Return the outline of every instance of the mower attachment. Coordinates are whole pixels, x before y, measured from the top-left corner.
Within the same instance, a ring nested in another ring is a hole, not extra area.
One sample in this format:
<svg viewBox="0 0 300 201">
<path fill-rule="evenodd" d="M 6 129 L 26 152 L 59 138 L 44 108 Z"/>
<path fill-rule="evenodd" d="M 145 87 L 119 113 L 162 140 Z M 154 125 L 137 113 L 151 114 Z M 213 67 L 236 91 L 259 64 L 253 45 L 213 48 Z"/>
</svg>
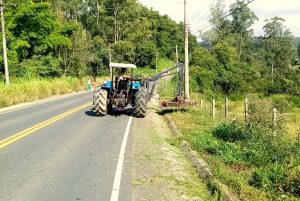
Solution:
<svg viewBox="0 0 300 201">
<path fill-rule="evenodd" d="M 190 102 L 186 101 L 186 99 L 185 98 L 181 96 L 177 96 L 176 98 L 171 101 L 163 101 L 162 104 L 163 107 L 167 107 L 180 106 L 190 106 L 194 105 Z"/>
</svg>

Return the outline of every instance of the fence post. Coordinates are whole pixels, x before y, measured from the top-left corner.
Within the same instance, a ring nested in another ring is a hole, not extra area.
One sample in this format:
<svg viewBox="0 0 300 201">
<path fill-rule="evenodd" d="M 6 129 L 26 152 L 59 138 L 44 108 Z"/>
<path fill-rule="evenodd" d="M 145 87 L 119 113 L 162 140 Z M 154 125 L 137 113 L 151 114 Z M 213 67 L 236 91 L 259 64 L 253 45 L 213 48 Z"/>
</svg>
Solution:
<svg viewBox="0 0 300 201">
<path fill-rule="evenodd" d="M 228 99 L 226 96 L 225 101 L 225 118 L 228 118 Z"/>
<path fill-rule="evenodd" d="M 200 108 L 203 108 L 203 99 L 201 99 L 200 102 Z"/>
<path fill-rule="evenodd" d="M 244 109 L 245 115 L 245 122 L 248 122 L 249 109 L 248 106 L 248 98 L 245 98 L 245 111 Z"/>
<path fill-rule="evenodd" d="M 272 117 L 273 123 L 273 135 L 275 136 L 277 133 L 277 109 L 275 108 L 273 108 L 273 119 Z"/>
<path fill-rule="evenodd" d="M 212 102 L 212 118 L 214 119 L 216 115 L 216 110 L 215 103 L 215 99 L 213 99 Z"/>
</svg>

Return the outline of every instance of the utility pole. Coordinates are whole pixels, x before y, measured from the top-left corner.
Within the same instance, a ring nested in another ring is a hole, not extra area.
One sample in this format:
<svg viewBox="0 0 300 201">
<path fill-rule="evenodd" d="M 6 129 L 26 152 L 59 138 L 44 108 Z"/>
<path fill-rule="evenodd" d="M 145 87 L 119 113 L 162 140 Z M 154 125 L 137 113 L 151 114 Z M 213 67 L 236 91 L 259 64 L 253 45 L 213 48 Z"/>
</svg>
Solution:
<svg viewBox="0 0 300 201">
<path fill-rule="evenodd" d="M 179 60 L 178 51 L 178 47 L 176 43 L 176 65 L 178 64 Z M 177 74 L 179 70 L 178 67 L 178 65 L 177 67 Z"/>
<path fill-rule="evenodd" d="M 158 66 L 158 51 L 156 54 L 156 72 L 157 74 Z"/>
<path fill-rule="evenodd" d="M 112 67 L 110 66 L 112 61 L 111 48 L 109 44 L 109 67 L 110 77 L 112 77 Z"/>
<path fill-rule="evenodd" d="M 7 51 L 6 40 L 5 29 L 4 12 L 5 4 L 4 6 L 3 1 L 0 1 L 0 14 L 2 29 L 2 34 L 3 50 L 3 56 L 5 72 L 5 84 L 8 85 L 9 85 L 10 81 L 9 80 L 9 69 L 8 64 Z"/>
<path fill-rule="evenodd" d="M 189 43 L 188 39 L 189 33 L 188 25 L 187 8 L 187 0 L 184 0 L 184 22 L 185 46 L 185 68 L 184 72 L 185 76 L 185 91 L 184 89 L 185 94 L 185 98 L 188 99 L 190 98 L 189 89 L 189 47 L 188 43 Z"/>
</svg>

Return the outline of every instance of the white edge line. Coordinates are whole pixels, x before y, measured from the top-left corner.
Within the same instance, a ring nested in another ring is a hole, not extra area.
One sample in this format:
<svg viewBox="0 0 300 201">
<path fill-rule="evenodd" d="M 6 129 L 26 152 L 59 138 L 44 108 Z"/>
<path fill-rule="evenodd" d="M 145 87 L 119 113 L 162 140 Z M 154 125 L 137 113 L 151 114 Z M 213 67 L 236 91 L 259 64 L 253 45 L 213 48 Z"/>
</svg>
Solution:
<svg viewBox="0 0 300 201">
<path fill-rule="evenodd" d="M 123 138 L 123 142 L 122 143 L 121 148 L 117 165 L 117 167 L 114 179 L 113 187 L 110 201 L 118 201 L 119 197 L 119 193 L 121 181 L 123 165 L 125 153 L 128 137 L 132 120 L 132 116 L 130 116 L 125 133 Z"/>
</svg>

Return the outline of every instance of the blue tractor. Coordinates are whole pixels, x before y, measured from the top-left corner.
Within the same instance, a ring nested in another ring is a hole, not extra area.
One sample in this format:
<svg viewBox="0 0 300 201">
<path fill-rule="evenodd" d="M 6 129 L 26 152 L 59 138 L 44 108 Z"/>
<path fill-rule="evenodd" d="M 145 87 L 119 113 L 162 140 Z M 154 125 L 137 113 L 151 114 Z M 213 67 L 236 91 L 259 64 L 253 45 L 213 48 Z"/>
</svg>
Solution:
<svg viewBox="0 0 300 201">
<path fill-rule="evenodd" d="M 134 115 L 137 117 L 145 117 L 147 108 L 147 103 L 151 98 L 154 92 L 157 82 L 163 77 L 176 75 L 176 73 L 172 73 L 177 69 L 178 79 L 177 91 L 173 100 L 169 101 L 163 101 L 161 106 L 167 107 L 190 106 L 193 104 L 187 99 L 184 93 L 184 72 L 183 63 L 177 63 L 176 65 L 146 79 L 137 78 L 137 79 L 133 78 L 133 70 L 137 66 L 131 64 L 110 63 L 111 75 L 111 81 L 106 81 L 100 86 L 96 88 L 94 92 L 93 103 L 93 108 L 96 114 L 100 116 L 104 116 L 108 113 L 112 113 L 113 109 L 114 108 L 118 110 L 124 110 L 130 106 L 134 107 Z M 131 69 L 131 76 L 124 76 L 125 69 Z M 113 77 L 116 72 L 121 76 L 118 77 Z"/>
<path fill-rule="evenodd" d="M 133 76 L 133 70 L 137 67 L 132 64 L 110 63 L 111 75 L 111 80 L 105 82 L 100 86 L 95 89 L 93 99 L 93 109 L 97 116 L 104 116 L 109 113 L 111 114 L 114 110 L 126 110 L 129 106 L 133 107 L 134 111 L 134 115 L 137 117 L 145 117 L 147 108 L 147 102 L 148 98 L 147 89 L 144 85 L 143 79 L 135 79 Z M 126 76 L 125 73 L 126 70 L 131 70 L 131 76 Z M 114 77 L 116 73 L 118 76 Z"/>
</svg>

